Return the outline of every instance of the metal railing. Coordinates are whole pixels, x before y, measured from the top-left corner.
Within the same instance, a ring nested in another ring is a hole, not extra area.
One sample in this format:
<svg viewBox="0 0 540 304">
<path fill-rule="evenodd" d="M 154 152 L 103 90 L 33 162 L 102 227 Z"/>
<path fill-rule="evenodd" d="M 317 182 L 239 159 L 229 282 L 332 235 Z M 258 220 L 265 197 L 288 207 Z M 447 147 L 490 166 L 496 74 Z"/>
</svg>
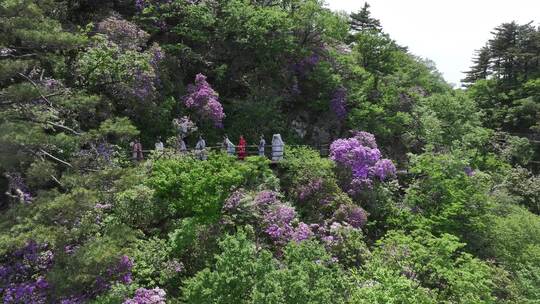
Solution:
<svg viewBox="0 0 540 304">
<path fill-rule="evenodd" d="M 194 148 L 188 149 L 181 151 L 175 148 L 166 148 L 162 150 L 155 150 L 157 149 L 150 150 L 146 149 L 141 151 L 144 157 L 153 154 L 158 154 L 158 158 L 165 156 L 169 156 L 185 154 L 192 154 L 199 153 L 203 151 L 207 153 L 216 151 L 227 152 L 227 149 L 220 145 L 215 146 L 206 146 L 204 150 Z M 284 148 L 283 155 L 285 158 L 286 154 L 287 148 L 294 147 L 292 148 L 301 147 L 306 147 L 311 148 L 319 152 L 320 156 L 325 157 L 329 155 L 330 148 L 330 144 L 319 144 L 315 145 L 285 145 Z M 245 151 L 247 156 L 259 156 L 259 145 L 247 145 Z M 264 152 L 266 157 L 271 158 L 272 154 L 272 145 L 265 145 L 265 149 Z M 234 156 L 238 157 L 238 148 L 236 145 Z M 136 152 L 130 151 L 130 156 Z"/>
</svg>

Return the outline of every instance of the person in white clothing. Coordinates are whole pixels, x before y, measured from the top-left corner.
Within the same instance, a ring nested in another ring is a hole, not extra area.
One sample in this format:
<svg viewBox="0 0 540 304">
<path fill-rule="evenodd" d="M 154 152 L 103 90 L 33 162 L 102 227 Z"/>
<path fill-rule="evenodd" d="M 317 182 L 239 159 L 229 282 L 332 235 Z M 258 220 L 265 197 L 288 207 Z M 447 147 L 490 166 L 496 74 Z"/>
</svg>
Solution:
<svg viewBox="0 0 540 304">
<path fill-rule="evenodd" d="M 159 152 L 162 152 L 164 150 L 164 146 L 162 140 L 161 142 L 161 137 L 158 137 L 158 139 L 156 143 L 155 144 L 155 150 Z"/>
<path fill-rule="evenodd" d="M 202 136 L 199 136 L 199 139 L 195 147 L 195 153 L 197 157 L 201 160 L 205 160 L 207 159 L 206 148 L 206 143 Z"/>
<path fill-rule="evenodd" d="M 260 136 L 260 141 L 258 147 L 258 155 L 264 157 L 265 155 L 265 150 L 266 142 L 263 135 Z"/>
<path fill-rule="evenodd" d="M 226 150 L 228 155 L 233 156 L 235 155 L 235 146 L 229 139 L 227 135 L 224 136 L 223 146 Z"/>
<path fill-rule="evenodd" d="M 177 152 L 180 152 L 178 153 L 183 154 L 187 152 L 187 147 L 185 142 L 181 136 L 177 136 Z"/>
<path fill-rule="evenodd" d="M 281 138 L 281 134 L 274 134 L 272 140 L 272 161 L 280 161 L 283 159 L 284 151 L 284 143 Z"/>
</svg>

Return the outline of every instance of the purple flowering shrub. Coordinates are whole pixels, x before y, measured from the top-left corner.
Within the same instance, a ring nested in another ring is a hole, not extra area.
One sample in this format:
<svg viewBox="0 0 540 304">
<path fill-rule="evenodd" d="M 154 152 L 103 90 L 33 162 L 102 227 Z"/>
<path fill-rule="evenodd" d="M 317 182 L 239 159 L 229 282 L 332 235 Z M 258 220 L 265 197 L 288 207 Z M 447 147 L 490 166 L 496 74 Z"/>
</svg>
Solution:
<svg viewBox="0 0 540 304">
<path fill-rule="evenodd" d="M 136 290 L 134 297 L 123 302 L 123 304 L 166 304 L 166 292 L 162 289 L 157 287 L 152 289 L 140 288 Z"/>
<path fill-rule="evenodd" d="M 197 132 L 198 128 L 196 124 L 187 116 L 182 116 L 184 117 L 173 119 L 172 123 L 174 128 L 179 136 L 182 138 L 184 138 L 195 132 Z"/>
<path fill-rule="evenodd" d="M 364 132 L 357 132 L 354 137 L 336 140 L 331 144 L 330 151 L 330 158 L 337 164 L 341 174 L 342 180 L 345 180 L 344 187 L 347 192 L 352 195 L 357 194 L 363 190 L 371 188 L 376 181 L 384 181 L 395 176 L 397 170 L 391 160 L 383 159 L 381 153 L 376 144 L 371 134 Z"/>
<path fill-rule="evenodd" d="M 97 32 L 105 34 L 109 40 L 115 43 L 124 49 L 141 50 L 144 45 L 149 38 L 149 34 L 142 30 L 135 24 L 124 19 L 112 16 L 98 23 L 96 27 Z"/>
<path fill-rule="evenodd" d="M 159 45 L 154 44 L 147 49 L 148 34 L 129 21 L 111 16 L 98 24 L 96 29 L 98 34 L 93 37 L 93 42 L 88 50 L 78 57 L 76 73 L 86 84 L 98 90 L 106 88 L 109 93 L 122 100 L 129 98 L 141 101 L 153 99 L 157 94 L 157 89 L 160 85 L 159 66 L 165 55 Z"/>
<path fill-rule="evenodd" d="M 320 56 L 316 54 L 312 54 L 312 55 L 306 57 L 292 64 L 291 64 L 290 68 L 294 74 L 302 78 L 306 77 L 314 68 L 321 60 Z"/>
<path fill-rule="evenodd" d="M 15 250 L 0 258 L 0 299 L 5 303 L 47 303 L 47 295 L 49 291 L 49 284 L 45 278 L 47 271 L 52 267 L 54 260 L 54 255 L 49 245 L 36 243 L 35 241 L 29 241 L 22 248 Z"/>
<path fill-rule="evenodd" d="M 133 265 L 133 260 L 124 254 L 112 264 L 102 271 L 100 275 L 94 277 L 84 289 L 77 289 L 70 292 L 59 292 L 57 278 L 64 283 L 73 283 L 65 281 L 65 277 L 55 278 L 55 262 L 63 263 L 63 259 L 57 260 L 50 245 L 29 240 L 26 245 L 19 249 L 13 251 L 0 258 L 0 299 L 5 303 L 32 303 L 36 304 L 56 302 L 67 303 L 82 303 L 108 290 L 114 283 L 130 284 L 132 280 L 131 275 L 131 269 Z M 66 249 L 67 256 L 74 254 Z"/>
<path fill-rule="evenodd" d="M 223 215 L 222 223 L 234 226 L 251 225 L 263 235 L 267 237 L 270 243 L 280 248 L 292 240 L 299 242 L 306 240 L 313 236 L 309 226 L 303 222 L 299 222 L 295 209 L 289 205 L 281 201 L 279 193 L 273 191 L 265 190 L 255 193 L 248 193 L 243 190 L 239 190 L 232 193 L 230 197 L 225 201 L 223 209 L 224 217 Z"/>
<path fill-rule="evenodd" d="M 366 211 L 362 208 L 358 206 L 351 204 L 342 204 L 335 212 L 333 216 L 334 219 L 340 221 L 349 225 L 355 228 L 362 228 L 367 222 L 367 215 Z"/>
<path fill-rule="evenodd" d="M 321 178 L 315 178 L 307 183 L 306 185 L 302 185 L 298 187 L 299 188 L 295 190 L 299 193 L 297 195 L 300 202 L 304 201 L 315 195 L 322 189 L 324 182 L 325 181 Z"/>
<path fill-rule="evenodd" d="M 320 157 L 317 151 L 304 148 L 291 148 L 286 159 L 282 165 L 284 169 L 280 180 L 284 193 L 288 193 L 288 199 L 295 203 L 295 208 L 299 214 L 301 220 L 311 223 L 320 223 L 332 217 L 333 213 L 341 204 L 350 203 L 350 198 L 338 187 L 336 176 L 334 172 L 335 165 L 333 161 Z"/>
<path fill-rule="evenodd" d="M 222 123 L 225 116 L 222 106 L 218 99 L 219 95 L 210 85 L 206 80 L 206 76 L 200 73 L 196 75 L 194 84 L 188 85 L 187 92 L 188 93 L 184 98 L 184 103 L 187 108 L 193 109 L 202 117 L 211 120 L 216 127 L 222 127 Z"/>
</svg>

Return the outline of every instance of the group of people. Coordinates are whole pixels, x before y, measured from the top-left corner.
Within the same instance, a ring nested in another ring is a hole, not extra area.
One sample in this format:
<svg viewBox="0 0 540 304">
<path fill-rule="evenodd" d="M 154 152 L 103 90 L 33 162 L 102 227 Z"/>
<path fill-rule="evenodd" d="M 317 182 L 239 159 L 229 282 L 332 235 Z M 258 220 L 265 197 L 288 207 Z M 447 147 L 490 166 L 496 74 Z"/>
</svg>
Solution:
<svg viewBox="0 0 540 304">
<path fill-rule="evenodd" d="M 244 160 L 247 155 L 247 143 L 244 137 L 240 136 L 238 145 L 236 147 L 231 140 L 225 134 L 221 147 L 231 156 L 237 156 L 239 160 Z M 279 161 L 283 159 L 284 149 L 284 143 L 281 138 L 281 134 L 273 134 L 272 143 L 271 148 L 272 150 L 271 161 Z M 196 157 L 202 160 L 207 160 L 207 150 L 206 141 L 200 135 L 195 146 L 194 153 Z M 131 143 L 133 160 L 142 161 L 144 158 L 142 146 L 139 139 L 137 139 Z M 184 138 L 177 138 L 176 149 L 179 153 L 185 153 L 188 151 L 187 146 L 183 139 Z M 263 135 L 261 135 L 259 143 L 257 147 L 259 156 L 265 156 L 266 142 Z M 155 144 L 155 150 L 158 152 L 162 152 L 165 148 L 160 136 Z"/>
</svg>

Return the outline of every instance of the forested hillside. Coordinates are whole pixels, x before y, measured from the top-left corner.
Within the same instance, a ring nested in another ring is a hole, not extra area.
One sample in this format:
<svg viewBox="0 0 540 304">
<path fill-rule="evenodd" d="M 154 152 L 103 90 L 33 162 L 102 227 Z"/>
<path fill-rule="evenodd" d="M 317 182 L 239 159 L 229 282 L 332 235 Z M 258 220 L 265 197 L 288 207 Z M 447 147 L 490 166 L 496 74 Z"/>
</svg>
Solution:
<svg viewBox="0 0 540 304">
<path fill-rule="evenodd" d="M 505 23 L 494 29 L 492 37 L 478 52 L 460 90 L 446 83 L 431 61 L 415 56 L 386 33 L 367 5 L 350 15 L 330 11 L 321 0 L 1 0 L 0 5 L 0 297 L 4 303 L 434 303 L 539 303 L 540 291 L 540 29 L 534 24 Z M 235 145 L 243 135 L 250 155 L 244 159 L 242 142 L 230 150 L 220 149 L 226 135 Z M 249 146 L 258 145 L 262 136 L 266 141 L 265 156 L 254 156 Z M 283 158 L 276 155 L 276 133 L 285 141 Z"/>
</svg>

